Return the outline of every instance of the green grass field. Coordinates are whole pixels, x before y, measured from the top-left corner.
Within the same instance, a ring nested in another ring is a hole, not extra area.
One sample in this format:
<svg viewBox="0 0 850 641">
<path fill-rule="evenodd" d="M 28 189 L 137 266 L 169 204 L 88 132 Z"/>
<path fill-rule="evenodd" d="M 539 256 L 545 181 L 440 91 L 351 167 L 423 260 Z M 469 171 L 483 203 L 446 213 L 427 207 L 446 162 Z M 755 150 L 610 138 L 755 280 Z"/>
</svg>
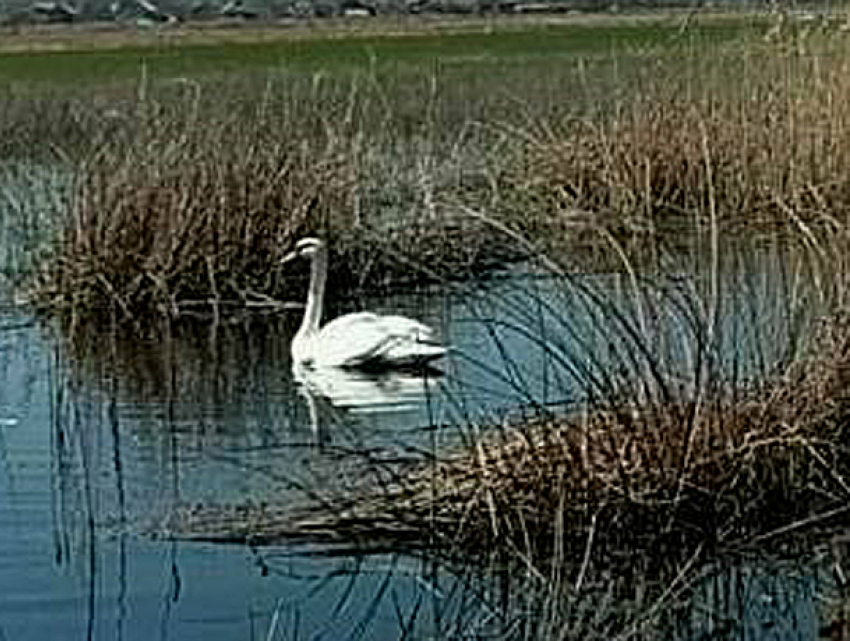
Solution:
<svg viewBox="0 0 850 641">
<path fill-rule="evenodd" d="M 281 69 L 314 72 L 341 72 L 377 66 L 383 69 L 426 69 L 437 66 L 465 66 L 475 69 L 508 65 L 556 66 L 571 58 L 622 55 L 643 51 L 662 52 L 698 39 L 702 45 L 723 42 L 751 31 L 752 23 L 743 19 L 700 23 L 690 30 L 682 31 L 681 21 L 668 18 L 655 21 L 616 20 L 597 24 L 514 25 L 510 22 L 498 22 L 488 28 L 476 27 L 465 32 L 432 30 L 415 33 L 397 33 L 388 25 L 386 33 L 318 32 L 310 37 L 289 37 L 286 29 L 259 42 L 234 41 L 217 43 L 182 40 L 155 39 L 142 44 L 133 39 L 106 48 L 97 46 L 97 39 L 86 41 L 83 37 L 66 43 L 60 51 L 12 51 L 0 55 L 0 82 L 43 82 L 72 84 L 115 81 L 137 78 L 143 65 L 150 77 L 166 78 L 239 73 L 266 72 Z M 35 43 L 36 49 L 49 47 Z"/>
</svg>

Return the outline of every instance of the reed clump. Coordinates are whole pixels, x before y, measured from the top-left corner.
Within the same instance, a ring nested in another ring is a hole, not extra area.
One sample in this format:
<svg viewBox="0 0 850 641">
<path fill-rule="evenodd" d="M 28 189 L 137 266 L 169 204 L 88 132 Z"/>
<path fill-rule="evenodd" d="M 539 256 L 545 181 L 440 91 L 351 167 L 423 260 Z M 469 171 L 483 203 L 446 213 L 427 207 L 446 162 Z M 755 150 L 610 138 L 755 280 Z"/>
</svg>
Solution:
<svg viewBox="0 0 850 641">
<path fill-rule="evenodd" d="M 302 295 L 303 275 L 280 269 L 279 261 L 299 237 L 309 234 L 323 236 L 331 247 L 331 287 L 345 291 L 462 277 L 498 267 L 514 254 L 483 221 L 465 219 L 434 203 L 444 187 L 435 184 L 428 172 L 409 174 L 404 166 L 413 164 L 405 155 L 396 166 L 388 167 L 384 147 L 406 148 L 404 142 L 365 135 L 375 96 L 353 83 L 350 96 L 340 96 L 341 87 L 291 89 L 316 109 L 299 105 L 290 94 L 268 95 L 259 107 L 246 106 L 241 85 L 224 83 L 201 87 L 187 96 L 167 86 L 141 106 L 117 114 L 111 136 L 91 139 L 89 147 L 78 152 L 66 218 L 59 222 L 58 240 L 46 252 L 30 289 L 32 301 L 44 311 L 77 319 L 116 315 L 119 322 L 143 323 L 152 315 L 175 317 L 190 311 L 220 314 L 232 309 L 275 305 Z M 395 203 L 394 188 L 408 192 L 405 203 Z M 210 103 L 209 92 L 222 91 L 221 104 Z M 255 98 L 262 87 L 250 86 L 248 95 Z"/>
<path fill-rule="evenodd" d="M 653 243 L 669 243 L 672 233 L 716 226 L 730 232 L 763 232 L 789 228 L 815 234 L 845 226 L 850 196 L 850 88 L 844 38 L 809 44 L 803 51 L 752 42 L 701 61 L 673 64 L 655 75 L 638 80 L 635 95 L 589 113 L 579 111 L 530 129 L 519 162 L 506 178 L 507 189 L 522 206 L 537 212 L 529 226 L 536 237 L 553 239 L 542 245 L 557 253 L 557 247 L 602 230 L 620 239 L 647 239 Z"/>
<path fill-rule="evenodd" d="M 44 265 L 35 288 L 36 303 L 53 311 L 85 315 L 117 311 L 123 319 L 143 318 L 146 313 L 177 314 L 182 306 L 197 304 L 212 306 L 260 300 L 279 292 L 280 273 L 273 267 L 296 235 L 343 217 L 353 176 L 348 158 L 332 149 L 317 153 L 285 142 L 257 145 L 237 138 L 232 132 L 221 128 L 200 141 L 160 137 L 139 142 L 123 154 L 112 148 L 92 159 L 78 180 L 69 217 L 54 257 Z"/>
<path fill-rule="evenodd" d="M 668 528 L 667 534 L 692 543 L 709 541 L 712 546 L 732 548 L 806 519 L 814 512 L 845 500 L 849 489 L 842 479 L 846 475 L 843 388 L 834 389 L 832 399 L 822 394 L 842 377 L 833 372 L 833 380 L 818 380 L 817 375 L 792 376 L 787 382 L 743 400 L 670 406 L 613 408 L 570 420 L 542 421 L 503 431 L 498 436 L 484 438 L 467 452 L 448 457 L 434 470 L 421 471 L 419 492 L 412 483 L 398 513 L 399 520 L 416 525 L 422 537 L 439 531 L 444 540 L 469 552 L 487 540 L 490 549 L 518 550 L 538 568 L 551 563 L 561 535 L 574 555 L 583 550 L 591 520 L 598 519 L 599 545 L 605 547 L 608 535 L 616 540 L 624 528 L 637 539 L 652 542 Z"/>
</svg>

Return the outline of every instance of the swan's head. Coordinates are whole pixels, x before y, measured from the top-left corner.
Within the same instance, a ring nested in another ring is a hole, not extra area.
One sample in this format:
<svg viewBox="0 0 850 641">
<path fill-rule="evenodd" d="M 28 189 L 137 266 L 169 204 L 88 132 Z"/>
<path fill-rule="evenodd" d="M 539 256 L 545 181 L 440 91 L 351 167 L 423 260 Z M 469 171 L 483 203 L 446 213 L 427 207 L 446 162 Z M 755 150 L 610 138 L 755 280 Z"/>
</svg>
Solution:
<svg viewBox="0 0 850 641">
<path fill-rule="evenodd" d="M 308 237 L 302 239 L 297 242 L 294 250 L 285 256 L 280 263 L 287 263 L 297 258 L 311 258 L 325 250 L 325 243 L 320 239 L 313 237 Z"/>
</svg>

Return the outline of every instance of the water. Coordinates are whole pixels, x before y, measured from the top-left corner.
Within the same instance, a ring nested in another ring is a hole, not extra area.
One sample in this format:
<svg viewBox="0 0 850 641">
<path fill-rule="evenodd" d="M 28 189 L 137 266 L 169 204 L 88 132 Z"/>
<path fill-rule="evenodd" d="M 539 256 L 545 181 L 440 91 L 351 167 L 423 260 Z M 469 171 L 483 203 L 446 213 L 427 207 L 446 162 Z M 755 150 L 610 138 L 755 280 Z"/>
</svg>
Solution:
<svg viewBox="0 0 850 641">
<path fill-rule="evenodd" d="M 62 352 L 24 315 L 10 312 L 2 319 L 8 328 L 0 337 L 0 492 L 3 514 L 0 526 L 0 639 L 263 639 L 274 629 L 277 638 L 393 638 L 429 602 L 434 611 L 421 627 L 434 630 L 434 618 L 457 622 L 464 595 L 454 598 L 446 579 L 424 560 L 396 555 L 329 557 L 308 548 L 257 550 L 245 547 L 159 541 L 140 535 L 141 530 L 183 504 L 271 500 L 305 482 L 315 484 L 339 471 L 314 446 L 315 435 L 303 400 L 291 388 L 286 360 L 250 359 L 251 343 L 235 348 L 236 337 L 221 337 L 224 348 L 204 364 L 190 359 L 191 345 L 182 351 L 175 396 L 168 399 L 158 362 L 135 362 L 141 368 L 120 381 L 108 376 L 93 380 L 102 362 L 68 364 Z M 336 443 L 382 440 L 375 432 L 390 415 L 384 412 L 373 424 L 352 425 L 349 433 L 333 435 Z"/>
<path fill-rule="evenodd" d="M 581 276 L 565 284 L 532 275 L 369 302 L 369 307 L 410 314 L 440 328 L 454 351 L 443 366 L 444 374 L 431 380 L 340 377 L 313 381 L 308 390 L 293 383 L 287 343 L 297 317 L 250 318 L 231 326 L 203 325 L 141 341 L 124 341 L 105 333 L 79 336 L 73 344 L 56 330 L 35 323 L 24 310 L 7 305 L 0 322 L 0 639 L 301 639 L 476 638 L 492 631 L 494 597 L 466 576 L 429 558 L 398 553 L 330 555 L 315 546 L 283 545 L 267 548 L 162 539 L 174 514 L 191 506 L 298 505 L 318 491 L 343 496 L 362 481 L 345 453 L 414 458 L 453 446 L 470 427 L 528 411 L 564 411 L 607 389 L 629 385 L 629 374 L 618 374 L 634 351 L 623 331 L 605 332 L 605 326 L 631 323 L 652 344 L 657 363 L 686 379 L 698 360 L 689 348 L 697 332 L 694 285 L 676 287 L 654 299 L 637 291 L 629 278 L 615 275 Z M 798 306 L 814 309 L 810 298 L 775 295 L 789 284 L 771 264 L 726 289 L 757 303 L 722 310 L 715 350 L 732 364 L 729 377 L 758 377 L 786 358 L 799 328 Z M 811 638 L 816 619 L 817 573 L 784 572 L 765 589 L 764 573 L 734 570 L 735 584 L 745 582 L 762 611 L 775 602 L 800 619 L 782 638 Z M 723 573 L 711 574 L 695 607 L 740 612 L 743 599 L 717 597 Z M 697 617 L 675 635 L 688 638 L 716 629 Z M 745 638 L 761 628 L 751 620 Z M 629 365 L 642 371 L 645 356 Z"/>
<path fill-rule="evenodd" d="M 396 554 L 332 557 L 308 547 L 262 549 L 153 539 L 174 512 L 184 506 L 297 501 L 314 489 L 346 491 L 350 479 L 341 474 L 339 452 L 381 450 L 412 456 L 456 439 L 453 428 L 429 430 L 428 425 L 454 424 L 493 403 L 483 392 L 478 399 L 446 381 L 466 368 L 461 362 L 427 388 L 414 379 L 409 388 L 385 385 L 390 404 L 375 398 L 375 381 L 332 381 L 346 393 L 335 403 L 299 392 L 292 379 L 287 342 L 293 319 L 248 321 L 246 325 L 141 342 L 123 342 L 100 333 L 70 344 L 58 333 L 38 324 L 24 312 L 9 305 L 0 322 L 0 489 L 3 513 L 0 530 L 0 639 L 139 639 L 326 638 L 395 638 L 408 627 L 419 636 L 446 631 L 456 637 L 478 625 L 475 593 L 430 560 Z M 417 300 L 385 302 L 418 306 L 409 312 L 441 326 L 442 302 L 431 296 L 428 310 Z M 473 361 L 481 360 L 470 323 L 462 322 L 449 333 L 458 345 L 468 342 Z M 507 407 L 516 405 L 517 394 L 488 384 L 485 377 L 479 386 Z"/>
</svg>

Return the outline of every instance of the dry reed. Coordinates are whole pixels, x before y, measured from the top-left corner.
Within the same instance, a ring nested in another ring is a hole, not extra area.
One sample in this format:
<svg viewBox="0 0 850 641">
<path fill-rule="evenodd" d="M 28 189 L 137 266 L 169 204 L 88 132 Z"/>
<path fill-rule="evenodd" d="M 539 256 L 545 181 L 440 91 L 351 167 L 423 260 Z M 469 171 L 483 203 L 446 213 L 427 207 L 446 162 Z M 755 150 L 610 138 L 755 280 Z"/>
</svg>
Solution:
<svg viewBox="0 0 850 641">
<path fill-rule="evenodd" d="M 564 254 L 563 247 L 588 237 L 598 242 L 600 231 L 623 240 L 640 240 L 679 248 L 675 237 L 712 227 L 731 233 L 762 233 L 785 229 L 815 239 L 841 232 L 848 223 L 845 213 L 850 192 L 850 86 L 844 37 L 806 44 L 805 52 L 776 45 L 749 44 L 702 61 L 674 64 L 641 80 L 636 94 L 588 114 L 580 111 L 558 120 L 542 122 L 527 132 L 522 159 L 507 178 L 508 192 L 535 214 L 528 222 L 530 236 L 552 255 Z"/>
<path fill-rule="evenodd" d="M 323 235 L 332 249 L 331 287 L 350 292 L 358 288 L 461 277 L 498 267 L 513 255 L 506 244 L 499 244 L 485 223 L 451 215 L 437 202 L 443 187 L 435 182 L 420 156 L 413 164 L 405 155 L 388 163 L 379 140 L 365 144 L 362 121 L 371 99 L 355 82 L 349 96 L 338 96 L 339 86 L 317 92 L 309 99 L 324 104 L 326 112 L 290 105 L 288 94 L 270 98 L 258 107 L 247 107 L 233 85 L 213 86 L 225 93 L 220 105 L 208 104 L 210 87 L 189 92 L 189 98 L 170 87 L 130 111 L 117 115 L 113 135 L 92 142 L 75 169 L 76 182 L 68 203 L 69 212 L 53 250 L 46 253 L 31 288 L 32 300 L 42 310 L 79 320 L 116 316 L 119 321 L 142 326 L 155 316 L 175 317 L 202 309 L 217 315 L 233 309 L 274 305 L 296 296 L 304 276 L 280 270 L 279 259 L 300 235 Z M 381 205 L 392 188 L 408 191 L 406 203 Z"/>
</svg>

